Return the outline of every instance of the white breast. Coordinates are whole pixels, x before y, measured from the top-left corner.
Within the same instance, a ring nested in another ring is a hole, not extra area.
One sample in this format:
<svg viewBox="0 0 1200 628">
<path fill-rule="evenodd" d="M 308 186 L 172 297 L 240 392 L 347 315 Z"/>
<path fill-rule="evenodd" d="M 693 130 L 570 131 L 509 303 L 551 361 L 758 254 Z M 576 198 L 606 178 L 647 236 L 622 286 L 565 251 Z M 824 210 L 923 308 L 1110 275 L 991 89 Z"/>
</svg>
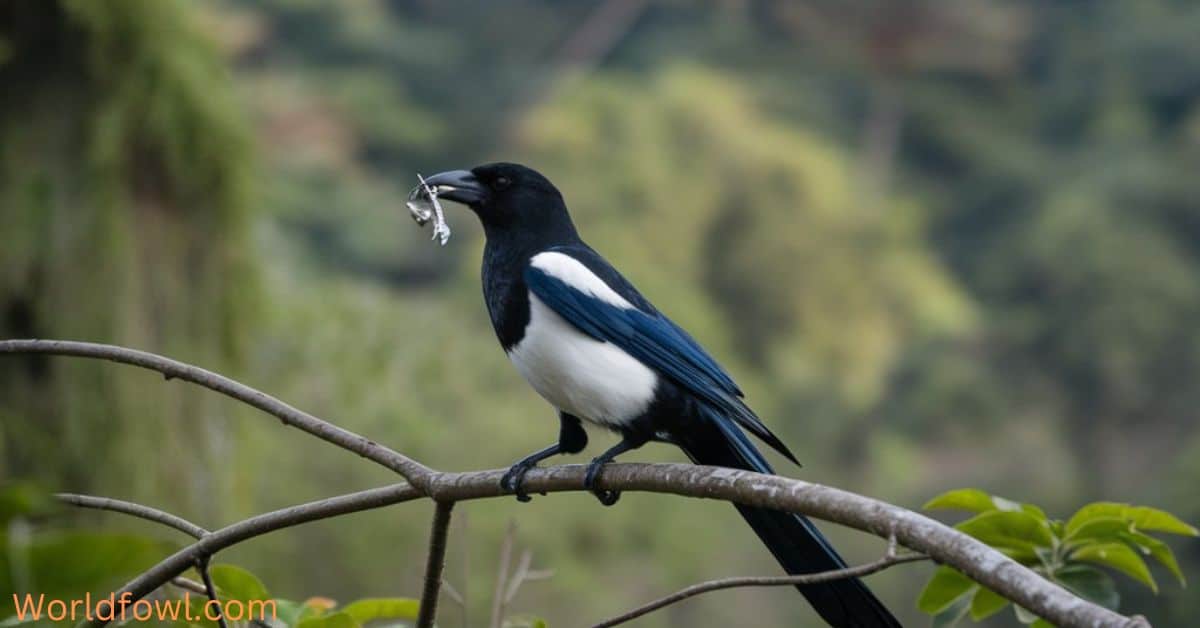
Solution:
<svg viewBox="0 0 1200 628">
<path fill-rule="evenodd" d="M 594 422 L 614 427 L 622 425 L 643 413 L 653 399 L 657 376 L 653 371 L 615 345 L 586 336 L 530 292 L 530 320 L 523 338 L 508 354 L 520 373 L 540 395 L 558 409 Z"/>
</svg>

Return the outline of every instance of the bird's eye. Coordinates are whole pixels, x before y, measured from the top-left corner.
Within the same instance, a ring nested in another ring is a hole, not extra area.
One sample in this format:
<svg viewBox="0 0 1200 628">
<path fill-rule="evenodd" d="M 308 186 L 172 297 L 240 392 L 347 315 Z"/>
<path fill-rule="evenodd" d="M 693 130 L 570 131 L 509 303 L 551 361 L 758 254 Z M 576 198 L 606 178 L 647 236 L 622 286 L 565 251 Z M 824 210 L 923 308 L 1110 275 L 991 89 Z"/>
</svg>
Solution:
<svg viewBox="0 0 1200 628">
<path fill-rule="evenodd" d="M 509 178 L 502 176 L 496 178 L 493 182 L 493 187 L 497 190 L 501 190 L 505 189 L 510 186 L 511 182 Z"/>
</svg>

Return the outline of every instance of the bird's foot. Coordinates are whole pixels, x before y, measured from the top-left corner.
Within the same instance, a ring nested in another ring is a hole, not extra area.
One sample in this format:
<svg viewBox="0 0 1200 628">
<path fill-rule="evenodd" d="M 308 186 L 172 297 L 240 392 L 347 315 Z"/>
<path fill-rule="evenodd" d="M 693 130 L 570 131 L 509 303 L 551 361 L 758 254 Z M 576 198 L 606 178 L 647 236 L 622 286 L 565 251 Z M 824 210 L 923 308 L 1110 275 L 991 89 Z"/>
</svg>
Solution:
<svg viewBox="0 0 1200 628">
<path fill-rule="evenodd" d="M 611 460 L 602 456 L 594 459 L 589 465 L 585 478 L 584 487 L 595 495 L 599 501 L 604 506 L 612 506 L 618 501 L 621 495 L 620 491 L 615 491 L 595 488 L 595 482 L 602 467 Z"/>
<path fill-rule="evenodd" d="M 519 502 L 528 502 L 532 499 L 524 489 L 523 485 L 525 476 L 536 464 L 522 461 L 515 464 L 505 473 L 500 482 L 501 489 L 506 492 L 514 494 Z"/>
</svg>

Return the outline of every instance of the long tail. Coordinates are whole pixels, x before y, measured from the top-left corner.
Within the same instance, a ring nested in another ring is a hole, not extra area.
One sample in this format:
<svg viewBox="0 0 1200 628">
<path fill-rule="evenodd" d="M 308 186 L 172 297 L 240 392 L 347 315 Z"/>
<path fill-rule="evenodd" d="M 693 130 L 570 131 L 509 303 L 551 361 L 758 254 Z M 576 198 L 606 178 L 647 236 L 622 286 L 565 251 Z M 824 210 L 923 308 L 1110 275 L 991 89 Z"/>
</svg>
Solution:
<svg viewBox="0 0 1200 628">
<path fill-rule="evenodd" d="M 813 573 L 843 568 L 847 565 L 811 521 L 800 515 L 774 510 L 736 505 L 739 511 L 788 574 Z M 858 578 L 797 587 L 822 618 L 834 628 L 900 628 L 900 624 L 886 608 Z M 682 449 L 697 464 L 714 465 L 774 474 L 770 466 L 746 435 L 732 423 L 706 410 L 702 410 L 703 421 L 678 441 Z"/>
</svg>

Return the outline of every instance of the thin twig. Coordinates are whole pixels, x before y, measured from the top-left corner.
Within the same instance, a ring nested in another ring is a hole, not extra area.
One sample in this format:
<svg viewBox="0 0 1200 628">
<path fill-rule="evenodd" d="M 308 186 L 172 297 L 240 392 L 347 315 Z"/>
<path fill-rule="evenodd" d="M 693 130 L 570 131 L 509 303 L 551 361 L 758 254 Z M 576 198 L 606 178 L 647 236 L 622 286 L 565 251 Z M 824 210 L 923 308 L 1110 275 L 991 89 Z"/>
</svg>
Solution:
<svg viewBox="0 0 1200 628">
<path fill-rule="evenodd" d="M 228 628 L 224 616 L 219 607 L 219 600 L 216 589 L 208 569 L 210 557 L 206 556 L 197 560 L 196 565 L 197 570 L 201 575 L 207 597 L 212 602 L 218 602 L 212 606 L 217 607 L 215 611 L 217 614 L 216 618 L 219 628 Z"/>
<path fill-rule="evenodd" d="M 526 574 L 525 579 L 526 582 L 530 582 L 547 579 L 553 577 L 556 573 L 555 569 L 549 568 L 551 569 L 531 570 Z"/>
<path fill-rule="evenodd" d="M 197 539 L 202 539 L 208 535 L 209 531 L 176 515 L 151 507 L 131 502 L 109 498 L 67 493 L 58 493 L 54 497 L 65 503 L 80 507 L 121 513 L 168 526 L 185 533 Z M 212 601 L 218 603 L 219 599 L 208 569 L 210 556 L 206 555 L 195 558 L 195 567 L 202 577 L 203 585 L 180 577 L 173 578 L 172 583 L 182 588 L 205 595 Z M 216 620 L 220 628 L 229 628 L 218 606 Z"/>
<path fill-rule="evenodd" d="M 173 528 L 198 539 L 208 534 L 207 530 L 178 516 L 151 507 L 116 499 L 68 493 L 59 493 L 54 496 L 60 501 L 79 507 L 117 512 L 162 524 Z"/>
<path fill-rule="evenodd" d="M 930 557 L 920 554 L 907 554 L 899 555 L 890 550 L 886 555 L 875 561 L 857 566 L 817 573 L 783 576 L 763 576 L 731 577 L 713 580 L 695 584 L 596 624 L 592 628 L 607 628 L 625 623 L 662 608 L 701 594 L 719 590 L 742 587 L 761 587 L 788 586 L 813 584 L 869 575 L 898 564 L 927 560 Z"/>
<path fill-rule="evenodd" d="M 465 601 L 462 596 L 452 584 L 447 579 L 443 577 L 442 582 L 442 589 L 445 594 L 460 607 L 464 605 Z"/>
<path fill-rule="evenodd" d="M 517 525 L 515 520 L 510 520 L 500 550 L 497 578 L 493 595 L 491 617 L 489 624 L 490 628 L 501 628 L 505 605 L 504 600 L 512 549 L 514 545 Z"/>
<path fill-rule="evenodd" d="M 436 505 L 432 522 L 423 591 L 418 614 L 417 628 L 432 628 L 436 615 L 444 567 L 448 533 L 454 502 L 444 502 L 438 501 Z"/>
<path fill-rule="evenodd" d="M 99 359 L 135 366 L 162 373 L 167 379 L 176 378 L 202 386 L 231 397 L 274 416 L 287 425 L 295 427 L 330 443 L 376 462 L 398 473 L 415 486 L 424 488 L 432 476 L 434 471 L 412 459 L 384 446 L 304 412 L 276 398 L 234 380 L 199 367 L 147 352 L 111 345 L 82 342 L 51 340 L 0 340 L 0 353 L 34 353 L 60 355 Z"/>
<path fill-rule="evenodd" d="M 506 606 L 512 602 L 521 586 L 525 581 L 530 569 L 532 558 L 532 552 L 529 550 L 524 550 L 518 562 L 518 565 L 511 578 L 504 596 L 504 603 Z"/>
<path fill-rule="evenodd" d="M 171 579 L 170 584 L 183 590 L 202 595 L 207 595 L 207 590 L 204 584 L 203 584 L 181 576 Z"/>
<path fill-rule="evenodd" d="M 1044 578 L 982 542 L 927 517 L 900 507 L 831 487 L 783 477 L 725 468 L 680 464 L 610 464 L 597 483 L 599 489 L 641 491 L 714 499 L 812 516 L 880 536 L 891 532 L 903 545 L 962 572 L 971 579 L 1053 623 L 1069 628 L 1149 626 L 1143 617 L 1128 618 L 1082 599 Z M 257 536 L 299 524 L 426 497 L 444 502 L 507 496 L 498 484 L 506 469 L 458 473 L 437 472 L 362 437 L 336 427 L 226 377 L 155 355 L 114 346 L 58 341 L 0 340 L 0 353 L 45 353 L 97 358 L 136 365 L 199 384 L 254 406 L 333 444 L 355 452 L 409 477 L 418 485 L 401 484 L 330 498 L 253 517 L 213 532 L 167 558 L 129 582 L 117 595 L 128 592 L 134 602 L 183 573 L 196 559 Z M 529 471 L 524 486 L 531 493 L 584 490 L 585 465 L 568 465 Z M 107 622 L 97 619 L 87 625 L 98 626 Z"/>
</svg>

